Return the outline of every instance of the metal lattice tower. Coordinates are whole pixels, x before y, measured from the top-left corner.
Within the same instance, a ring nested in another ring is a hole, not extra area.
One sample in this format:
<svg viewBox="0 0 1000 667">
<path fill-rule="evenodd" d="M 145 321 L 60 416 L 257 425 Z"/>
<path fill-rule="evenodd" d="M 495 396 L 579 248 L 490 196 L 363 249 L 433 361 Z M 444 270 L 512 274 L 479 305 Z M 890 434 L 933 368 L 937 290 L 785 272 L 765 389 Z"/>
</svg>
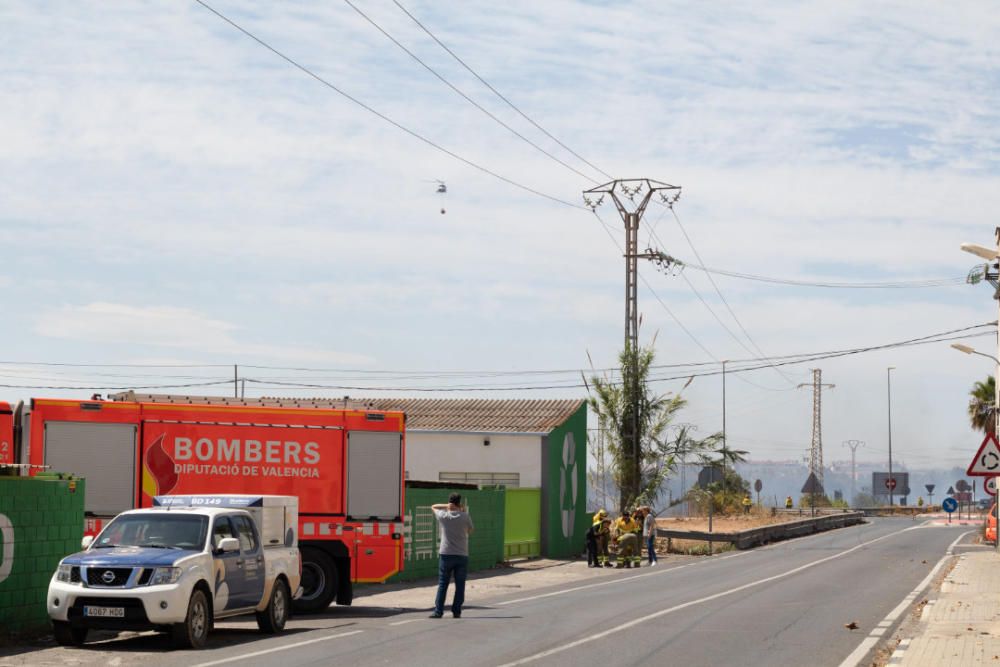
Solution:
<svg viewBox="0 0 1000 667">
<path fill-rule="evenodd" d="M 821 418 L 822 387 L 834 388 L 833 384 L 823 384 L 821 380 L 821 369 L 812 369 L 813 379 L 811 385 L 799 384 L 798 387 L 812 386 L 813 392 L 812 442 L 810 450 L 809 465 L 810 472 L 814 475 L 821 485 L 823 484 L 823 464 Z"/>
</svg>

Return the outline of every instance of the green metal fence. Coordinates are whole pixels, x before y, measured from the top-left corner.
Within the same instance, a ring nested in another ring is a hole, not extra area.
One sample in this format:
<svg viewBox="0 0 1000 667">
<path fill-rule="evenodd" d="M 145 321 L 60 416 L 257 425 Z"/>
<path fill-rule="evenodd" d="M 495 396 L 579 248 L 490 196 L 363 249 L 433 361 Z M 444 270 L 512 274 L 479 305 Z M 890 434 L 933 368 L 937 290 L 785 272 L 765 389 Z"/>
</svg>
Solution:
<svg viewBox="0 0 1000 667">
<path fill-rule="evenodd" d="M 48 585 L 60 559 L 79 550 L 83 532 L 85 484 L 83 480 L 61 480 L 50 475 L 48 478 L 0 477 L 0 632 L 6 634 L 38 632 L 48 626 L 46 599 Z"/>
<path fill-rule="evenodd" d="M 430 508 L 433 504 L 446 503 L 452 490 L 461 493 L 468 507 L 474 526 L 474 531 L 469 540 L 469 571 L 491 568 L 503 560 L 504 552 L 505 505 L 503 488 L 468 489 L 464 488 L 412 488 L 408 486 L 406 490 L 404 525 L 405 549 L 403 571 L 388 581 L 402 581 L 436 576 L 438 569 L 438 551 L 440 536 L 436 520 Z"/>
<path fill-rule="evenodd" d="M 513 558 L 535 557 L 541 555 L 541 488 L 507 488 L 505 500 L 504 535 L 504 556 L 507 561 Z"/>
</svg>

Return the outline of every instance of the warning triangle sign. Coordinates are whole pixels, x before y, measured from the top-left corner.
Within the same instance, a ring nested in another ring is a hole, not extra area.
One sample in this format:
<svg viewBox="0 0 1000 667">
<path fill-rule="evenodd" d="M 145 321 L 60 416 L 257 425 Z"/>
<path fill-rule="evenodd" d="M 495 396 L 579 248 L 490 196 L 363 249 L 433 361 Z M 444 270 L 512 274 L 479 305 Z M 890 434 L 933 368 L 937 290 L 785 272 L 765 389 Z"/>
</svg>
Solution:
<svg viewBox="0 0 1000 667">
<path fill-rule="evenodd" d="M 814 472 L 810 474 L 806 482 L 802 488 L 801 493 L 824 495 L 823 485 L 819 481 Z"/>
<path fill-rule="evenodd" d="M 971 476 L 995 476 L 1000 475 L 1000 446 L 994 434 L 987 434 L 973 460 L 970 464 L 967 470 L 967 474 Z"/>
</svg>

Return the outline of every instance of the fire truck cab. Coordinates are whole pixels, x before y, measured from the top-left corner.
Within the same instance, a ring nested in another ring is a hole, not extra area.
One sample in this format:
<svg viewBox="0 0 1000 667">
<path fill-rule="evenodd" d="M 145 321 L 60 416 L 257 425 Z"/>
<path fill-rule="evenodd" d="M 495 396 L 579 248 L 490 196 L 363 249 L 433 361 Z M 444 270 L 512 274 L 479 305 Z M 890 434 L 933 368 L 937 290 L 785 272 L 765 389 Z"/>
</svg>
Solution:
<svg viewBox="0 0 1000 667">
<path fill-rule="evenodd" d="M 160 396 L 137 396 L 128 391 L 109 400 L 66 400 L 38 398 L 12 406 L 0 402 L 0 463 L 18 464 L 24 475 L 47 469 L 75 474 L 86 479 L 86 534 L 97 534 L 105 521 L 129 509 L 152 506 L 154 496 L 204 494 L 293 495 L 299 498 L 299 542 L 302 558 L 302 596 L 293 604 L 298 612 L 320 611 L 336 600 L 338 604 L 352 603 L 352 582 L 381 582 L 403 568 L 403 544 L 405 415 L 399 412 L 313 407 L 307 401 Z"/>
</svg>

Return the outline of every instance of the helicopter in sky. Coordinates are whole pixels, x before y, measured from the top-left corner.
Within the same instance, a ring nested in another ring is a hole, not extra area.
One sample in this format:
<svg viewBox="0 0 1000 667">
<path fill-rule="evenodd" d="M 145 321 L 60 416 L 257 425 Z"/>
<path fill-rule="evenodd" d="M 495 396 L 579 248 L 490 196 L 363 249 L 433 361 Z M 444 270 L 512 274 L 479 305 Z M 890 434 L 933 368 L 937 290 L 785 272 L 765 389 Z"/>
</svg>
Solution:
<svg viewBox="0 0 1000 667">
<path fill-rule="evenodd" d="M 445 181 L 437 179 L 424 182 L 437 183 L 436 193 L 440 196 L 440 210 L 441 215 L 446 214 L 445 201 L 448 190 Z"/>
</svg>

